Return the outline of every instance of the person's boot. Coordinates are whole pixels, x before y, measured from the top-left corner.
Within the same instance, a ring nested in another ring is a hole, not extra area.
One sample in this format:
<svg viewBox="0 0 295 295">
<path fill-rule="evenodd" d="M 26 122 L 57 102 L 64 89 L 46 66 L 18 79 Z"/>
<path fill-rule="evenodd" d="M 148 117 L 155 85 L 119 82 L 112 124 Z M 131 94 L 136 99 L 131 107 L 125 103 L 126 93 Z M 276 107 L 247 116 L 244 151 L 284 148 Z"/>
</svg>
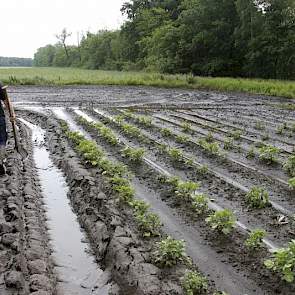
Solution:
<svg viewBox="0 0 295 295">
<path fill-rule="evenodd" d="M 0 164 L 0 177 L 6 175 L 6 169 L 4 164 Z"/>
</svg>

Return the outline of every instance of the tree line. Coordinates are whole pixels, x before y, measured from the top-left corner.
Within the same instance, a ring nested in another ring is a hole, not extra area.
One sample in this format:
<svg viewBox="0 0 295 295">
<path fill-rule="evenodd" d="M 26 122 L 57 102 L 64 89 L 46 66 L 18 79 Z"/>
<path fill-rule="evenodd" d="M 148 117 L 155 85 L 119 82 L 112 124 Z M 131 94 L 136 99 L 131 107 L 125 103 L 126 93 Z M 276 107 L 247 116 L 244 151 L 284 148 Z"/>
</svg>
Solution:
<svg viewBox="0 0 295 295">
<path fill-rule="evenodd" d="M 1 57 L 0 55 L 0 67 L 30 67 L 33 65 L 33 61 L 31 58 L 27 58 L 9 57 Z"/>
<path fill-rule="evenodd" d="M 295 0 L 132 0 L 123 4 L 121 10 L 127 19 L 118 31 L 100 31 L 96 33 L 88 32 L 82 39 L 78 46 L 66 46 L 66 39 L 69 34 L 65 30 L 58 36 L 59 42 L 54 45 L 48 45 L 37 50 L 34 59 L 35 66 L 81 67 L 89 69 L 128 70 L 143 70 L 167 73 L 191 73 L 195 75 L 213 76 L 252 77 L 283 79 L 295 79 Z"/>
</svg>

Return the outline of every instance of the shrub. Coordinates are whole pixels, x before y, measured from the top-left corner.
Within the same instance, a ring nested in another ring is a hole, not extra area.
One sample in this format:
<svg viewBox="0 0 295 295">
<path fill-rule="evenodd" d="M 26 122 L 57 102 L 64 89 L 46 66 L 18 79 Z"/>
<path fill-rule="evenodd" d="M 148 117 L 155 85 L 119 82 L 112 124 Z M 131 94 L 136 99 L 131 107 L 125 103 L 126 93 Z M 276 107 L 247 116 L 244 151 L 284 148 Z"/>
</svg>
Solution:
<svg viewBox="0 0 295 295">
<path fill-rule="evenodd" d="M 246 200 L 249 205 L 253 208 L 263 208 L 269 205 L 269 195 L 267 191 L 262 188 L 258 187 L 254 187 L 247 193 L 246 198 Z"/>
<path fill-rule="evenodd" d="M 294 177 L 290 179 L 289 179 L 288 183 L 290 188 L 295 190 L 295 177 Z"/>
<path fill-rule="evenodd" d="M 273 253 L 272 258 L 265 261 L 264 263 L 267 268 L 279 273 L 283 280 L 284 280 L 290 283 L 294 281 L 295 267 L 295 240 L 291 240 L 286 248 L 282 248 L 277 250 Z"/>
<path fill-rule="evenodd" d="M 199 184 L 191 181 L 187 181 L 189 182 L 178 182 L 176 188 L 175 187 L 175 192 L 177 196 L 185 199 L 189 199 L 194 192 L 199 188 Z"/>
<path fill-rule="evenodd" d="M 295 177 L 295 155 L 291 155 L 285 162 L 283 165 L 283 168 L 290 176 Z"/>
<path fill-rule="evenodd" d="M 245 242 L 245 246 L 251 250 L 254 250 L 261 247 L 262 245 L 262 241 L 266 234 L 267 233 L 263 230 L 257 229 L 250 232 L 249 236 Z"/>
<path fill-rule="evenodd" d="M 185 252 L 185 244 L 183 240 L 176 240 L 168 236 L 167 238 L 157 243 L 156 244 L 156 248 L 157 248 L 154 254 L 155 263 L 161 266 L 162 267 L 170 267 L 179 263 L 187 263 L 189 262 L 189 258 L 187 256 Z"/>
<path fill-rule="evenodd" d="M 209 200 L 207 196 L 203 194 L 197 194 L 192 196 L 192 207 L 197 214 L 198 215 L 200 215 L 206 213 L 208 210 L 208 204 Z"/>
<path fill-rule="evenodd" d="M 182 281 L 182 286 L 186 295 L 190 295 L 199 294 L 207 290 L 208 288 L 208 286 L 207 279 L 205 278 L 199 273 L 195 271 L 190 271 L 186 273 Z"/>
<path fill-rule="evenodd" d="M 216 230 L 225 234 L 229 234 L 233 229 L 235 226 L 236 219 L 232 211 L 228 209 L 223 209 L 225 210 L 217 211 L 206 219 L 206 221 L 210 226 L 213 230 Z"/>
<path fill-rule="evenodd" d="M 121 151 L 122 155 L 122 156 L 127 158 L 131 161 L 134 162 L 138 162 L 142 161 L 142 160 L 144 156 L 145 150 L 142 148 L 135 149 L 135 148 L 126 147 Z"/>
<path fill-rule="evenodd" d="M 259 148 L 259 157 L 260 159 L 268 164 L 271 164 L 278 161 L 277 157 L 278 155 L 280 150 L 278 148 L 268 145 L 267 146 L 263 146 Z"/>
</svg>

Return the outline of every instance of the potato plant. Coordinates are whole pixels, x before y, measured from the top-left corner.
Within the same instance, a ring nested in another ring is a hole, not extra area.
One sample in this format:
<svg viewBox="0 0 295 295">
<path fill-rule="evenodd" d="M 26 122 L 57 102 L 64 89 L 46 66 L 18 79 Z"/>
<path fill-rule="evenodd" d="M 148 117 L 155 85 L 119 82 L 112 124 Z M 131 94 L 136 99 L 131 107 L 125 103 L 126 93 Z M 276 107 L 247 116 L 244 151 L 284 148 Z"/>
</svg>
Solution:
<svg viewBox="0 0 295 295">
<path fill-rule="evenodd" d="M 198 143 L 208 154 L 213 155 L 215 156 L 220 155 L 220 147 L 218 143 L 216 142 L 212 142 L 210 143 L 208 142 L 204 139 L 200 139 L 198 142 Z"/>
<path fill-rule="evenodd" d="M 208 283 L 206 278 L 204 277 L 199 273 L 195 271 L 187 271 L 182 281 L 182 286 L 186 295 L 202 294 L 202 293 L 207 291 L 208 287 Z"/>
<path fill-rule="evenodd" d="M 141 131 L 136 127 L 132 125 L 126 123 L 122 123 L 121 126 L 121 130 L 122 128 L 123 133 L 133 138 L 141 138 Z"/>
<path fill-rule="evenodd" d="M 171 158 L 173 162 L 183 162 L 183 158 L 184 159 L 182 151 L 176 148 L 171 148 L 167 150 L 168 154 Z"/>
<path fill-rule="evenodd" d="M 160 234 L 160 229 L 162 225 L 159 216 L 153 213 L 147 212 L 144 213 L 135 211 L 135 219 L 141 232 L 144 237 L 152 237 L 159 236 Z"/>
<path fill-rule="evenodd" d="M 292 178 L 288 180 L 289 188 L 295 190 L 295 177 Z"/>
<path fill-rule="evenodd" d="M 242 132 L 241 130 L 236 130 L 230 133 L 230 137 L 234 139 L 235 140 L 239 140 L 241 138 Z"/>
<path fill-rule="evenodd" d="M 225 137 L 224 144 L 224 149 L 226 150 L 230 150 L 234 149 L 234 145 L 233 138 L 229 137 L 227 137 L 226 139 Z"/>
<path fill-rule="evenodd" d="M 144 116 L 137 116 L 139 117 L 135 117 L 135 119 L 139 124 L 145 126 L 143 127 L 151 128 L 152 126 L 152 119 L 150 117 Z"/>
<path fill-rule="evenodd" d="M 252 251 L 257 249 L 262 247 L 263 239 L 266 235 L 266 234 L 265 230 L 257 229 L 256 230 L 252 230 L 245 242 L 245 246 L 250 250 Z"/>
<path fill-rule="evenodd" d="M 196 193 L 195 192 L 200 186 L 199 184 L 191 181 L 186 181 L 188 182 L 178 182 L 175 188 L 175 192 L 177 196 L 183 199 L 190 199 L 192 194 Z"/>
<path fill-rule="evenodd" d="M 248 151 L 246 155 L 246 158 L 251 159 L 253 159 L 255 156 L 255 148 L 256 147 L 252 146 L 251 147 Z"/>
<path fill-rule="evenodd" d="M 143 159 L 145 151 L 143 148 L 136 148 L 126 147 L 122 150 L 121 151 L 121 155 L 126 158 L 133 162 L 141 162 Z"/>
<path fill-rule="evenodd" d="M 216 230 L 224 234 L 230 234 L 235 227 L 235 225 L 236 219 L 232 211 L 228 209 L 223 209 L 225 210 L 217 211 L 208 217 L 204 220 L 211 226 L 212 230 Z"/>
<path fill-rule="evenodd" d="M 278 155 L 280 151 L 279 148 L 270 145 L 266 145 L 259 148 L 259 159 L 263 161 L 267 164 L 269 165 L 274 163 L 278 161 Z"/>
<path fill-rule="evenodd" d="M 186 264 L 190 263 L 190 261 L 185 251 L 185 242 L 182 240 L 176 240 L 168 236 L 167 238 L 157 243 L 156 244 L 156 249 L 154 253 L 154 260 L 156 264 L 157 264 L 161 267 L 171 267 L 180 263 L 184 263 Z"/>
<path fill-rule="evenodd" d="M 162 128 L 160 132 L 161 132 L 161 134 L 165 137 L 171 137 L 172 135 L 172 131 L 170 129 L 166 128 Z"/>
<path fill-rule="evenodd" d="M 292 240 L 288 245 L 287 247 L 276 250 L 272 255 L 272 257 L 264 262 L 265 266 L 269 269 L 276 272 L 280 275 L 283 280 L 290 283 L 294 281 L 295 269 L 295 240 Z"/>
<path fill-rule="evenodd" d="M 257 208 L 259 209 L 264 208 L 269 205 L 269 195 L 267 191 L 262 188 L 258 187 L 254 187 L 247 193 L 246 198 L 246 200 L 249 205 L 253 208 Z"/>
<path fill-rule="evenodd" d="M 295 155 L 291 155 L 285 162 L 284 161 L 283 168 L 290 176 L 295 177 Z"/>
<path fill-rule="evenodd" d="M 195 211 L 197 215 L 205 214 L 209 209 L 208 206 L 209 200 L 207 196 L 203 194 L 196 194 L 192 196 L 192 207 L 194 211 Z"/>
<path fill-rule="evenodd" d="M 188 133 L 190 133 L 192 130 L 191 124 L 185 121 L 181 124 L 181 127 L 183 131 L 183 132 Z"/>
<path fill-rule="evenodd" d="M 185 143 L 189 141 L 189 137 L 185 135 L 177 135 L 176 138 L 176 142 L 181 143 Z"/>
</svg>

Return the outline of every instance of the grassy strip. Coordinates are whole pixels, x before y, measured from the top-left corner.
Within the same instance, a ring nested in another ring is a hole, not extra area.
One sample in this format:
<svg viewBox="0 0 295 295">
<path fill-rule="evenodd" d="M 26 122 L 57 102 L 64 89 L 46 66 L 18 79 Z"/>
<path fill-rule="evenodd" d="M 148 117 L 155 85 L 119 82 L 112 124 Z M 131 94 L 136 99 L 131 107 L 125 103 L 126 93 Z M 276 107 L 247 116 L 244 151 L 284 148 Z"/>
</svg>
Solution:
<svg viewBox="0 0 295 295">
<path fill-rule="evenodd" d="M 0 68 L 0 80 L 7 84 L 20 85 L 105 85 L 152 86 L 172 88 L 206 89 L 211 90 L 241 92 L 274 96 L 279 96 L 291 98 L 295 98 L 295 82 L 289 81 L 253 79 L 231 78 L 194 77 L 190 75 L 169 75 L 157 73 L 133 72 L 104 71 L 96 70 L 88 70 L 72 68 Z"/>
</svg>

